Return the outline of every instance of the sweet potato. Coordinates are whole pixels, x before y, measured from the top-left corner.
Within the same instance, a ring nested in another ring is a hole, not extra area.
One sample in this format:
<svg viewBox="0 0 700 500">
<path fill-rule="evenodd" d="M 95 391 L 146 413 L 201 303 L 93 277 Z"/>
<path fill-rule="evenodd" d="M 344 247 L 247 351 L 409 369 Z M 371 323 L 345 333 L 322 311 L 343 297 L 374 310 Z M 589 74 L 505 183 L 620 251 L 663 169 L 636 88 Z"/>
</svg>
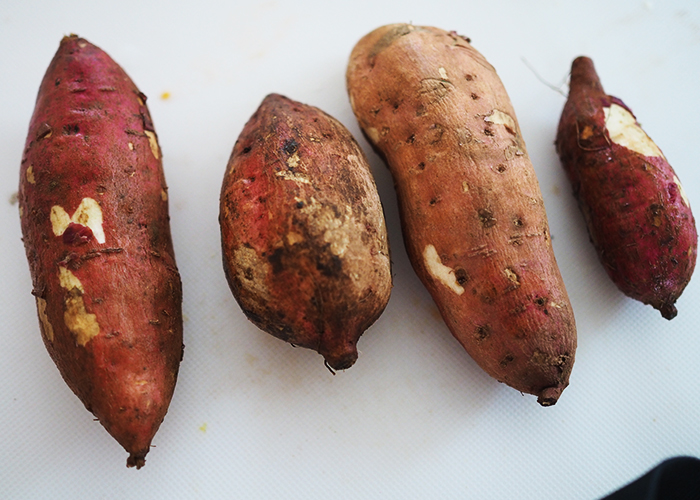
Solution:
<svg viewBox="0 0 700 500">
<path fill-rule="evenodd" d="M 332 370 L 348 369 L 357 359 L 357 341 L 362 334 L 382 313 L 388 301 L 392 284 L 388 242 L 382 207 L 372 175 L 363 152 L 343 125 L 319 109 L 275 94 L 267 96 L 245 126 L 234 146 L 223 181 L 220 200 L 220 224 L 225 272 L 233 294 L 247 317 L 261 329 L 294 345 L 317 350 Z"/>
<path fill-rule="evenodd" d="M 19 199 L 22 231 L 44 343 L 67 384 L 108 431 L 129 453 L 127 466 L 143 467 L 153 437 L 165 416 L 172 396 L 183 351 L 182 337 L 181 284 L 175 260 L 169 225 L 167 191 L 156 133 L 142 94 L 122 69 L 107 54 L 84 39 L 73 35 L 64 37 L 41 83 L 21 163 Z"/>
<path fill-rule="evenodd" d="M 352 108 L 367 139 L 387 163 L 396 185 L 405 246 L 414 269 L 431 294 L 451 332 L 486 373 L 520 391 L 536 395 L 541 406 L 554 405 L 568 383 L 575 356 L 576 336 L 573 312 L 553 253 L 543 199 L 510 101 L 493 67 L 471 46 L 469 40 L 437 28 L 398 24 L 380 27 L 362 38 L 352 50 L 347 71 L 347 84 Z"/>
<path fill-rule="evenodd" d="M 697 253 L 697 233 L 689 202 L 678 178 L 661 151 L 641 128 L 631 110 L 620 99 L 605 94 L 591 59 L 579 56 L 572 64 L 569 95 L 561 116 L 556 139 L 556 148 L 569 178 L 600 260 L 611 279 L 623 293 L 660 311 L 663 317 L 670 320 L 677 315 L 675 303 L 690 280 L 695 266 Z"/>
</svg>

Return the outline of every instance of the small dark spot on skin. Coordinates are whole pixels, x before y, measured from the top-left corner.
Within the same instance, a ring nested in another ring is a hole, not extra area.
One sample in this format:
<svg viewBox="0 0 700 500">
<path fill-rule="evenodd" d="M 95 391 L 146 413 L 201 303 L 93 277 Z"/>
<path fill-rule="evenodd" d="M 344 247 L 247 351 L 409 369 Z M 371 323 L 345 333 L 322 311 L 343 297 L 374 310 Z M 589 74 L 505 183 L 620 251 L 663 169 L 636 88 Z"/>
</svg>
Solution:
<svg viewBox="0 0 700 500">
<path fill-rule="evenodd" d="M 303 208 L 304 206 L 304 202 L 302 201 L 298 201 L 296 204 L 296 208 L 299 209 Z"/>
<path fill-rule="evenodd" d="M 263 196 L 260 196 L 258 199 L 258 203 L 263 204 L 267 201 L 266 200 Z"/>
<path fill-rule="evenodd" d="M 430 144 L 436 144 L 441 141 L 444 133 L 444 127 L 440 124 L 435 124 L 431 125 L 428 133 L 431 135 Z"/>
<path fill-rule="evenodd" d="M 474 100 L 478 100 L 479 98 L 479 96 L 477 94 L 473 93 L 472 92 L 470 97 Z"/>
<path fill-rule="evenodd" d="M 268 256 L 268 260 L 272 266 L 272 272 L 276 274 L 282 271 L 284 267 L 282 261 L 282 255 L 285 249 L 281 248 L 276 248 L 272 254 Z"/>
<path fill-rule="evenodd" d="M 523 220 L 519 217 L 515 217 L 513 220 L 513 225 L 516 227 L 523 227 L 524 225 L 524 224 Z"/>
<path fill-rule="evenodd" d="M 492 129 L 487 128 L 485 129 L 484 130 L 484 134 L 491 137 L 495 135 Z"/>
<path fill-rule="evenodd" d="M 251 147 L 247 146 L 243 148 L 242 153 L 242 154 L 246 154 L 250 152 L 251 151 Z"/>
<path fill-rule="evenodd" d="M 500 365 L 503 367 L 505 367 L 513 361 L 514 361 L 514 357 L 512 354 L 508 354 L 501 360 Z"/>
<path fill-rule="evenodd" d="M 544 307 L 548 301 L 549 300 L 545 297 L 538 297 L 538 298 L 534 300 L 535 304 L 540 307 Z"/>
<path fill-rule="evenodd" d="M 342 259 L 334 254 L 330 259 L 328 259 L 324 262 L 317 262 L 317 268 L 323 275 L 332 277 L 335 276 L 339 276 L 342 270 Z"/>
<path fill-rule="evenodd" d="M 56 78 L 55 82 L 55 86 L 57 86 L 61 83 L 61 79 L 60 78 Z"/>
<path fill-rule="evenodd" d="M 496 220 L 493 216 L 492 212 L 487 209 L 480 209 L 478 212 L 478 216 L 481 223 L 484 228 L 488 228 L 492 227 L 496 225 Z"/>
<path fill-rule="evenodd" d="M 434 197 L 429 201 L 430 206 L 435 206 L 440 200 L 440 198 L 438 197 Z"/>
<path fill-rule="evenodd" d="M 425 164 L 424 162 L 420 162 L 418 165 L 418 169 L 420 170 L 424 170 L 426 165 Z"/>
<path fill-rule="evenodd" d="M 400 104 L 397 102 L 396 101 L 393 105 L 393 109 L 396 110 L 398 109 Z"/>
<path fill-rule="evenodd" d="M 97 194 L 102 195 L 104 195 L 106 191 L 107 190 L 105 186 L 99 185 L 96 189 Z"/>
<path fill-rule="evenodd" d="M 465 74 L 465 78 L 467 81 L 471 81 L 473 80 L 473 76 L 471 74 L 467 74 L 466 76 Z"/>
<path fill-rule="evenodd" d="M 455 271 L 455 278 L 457 282 L 460 286 L 462 286 L 468 282 L 469 278 L 467 272 L 462 268 L 457 268 Z"/>
<path fill-rule="evenodd" d="M 289 139 L 284 143 L 283 148 L 284 152 L 288 155 L 292 155 L 298 151 L 298 143 L 293 139 Z"/>
<path fill-rule="evenodd" d="M 502 173 L 506 171 L 507 170 L 507 166 L 504 164 L 499 164 L 496 168 L 497 172 Z"/>
<path fill-rule="evenodd" d="M 407 140 L 406 142 L 409 144 L 413 144 L 415 140 L 415 136 L 413 133 Z"/>
<path fill-rule="evenodd" d="M 491 331 L 491 329 L 489 325 L 480 325 L 476 327 L 475 332 L 475 336 L 477 341 L 480 342 L 484 340 L 490 335 Z"/>
<path fill-rule="evenodd" d="M 57 188 L 59 184 L 58 181 L 57 181 L 54 180 L 49 183 L 49 189 L 52 190 L 53 190 Z"/>
<path fill-rule="evenodd" d="M 63 126 L 63 130 L 62 131 L 63 135 L 77 135 L 79 132 L 79 126 L 76 124 L 69 124 Z"/>
<path fill-rule="evenodd" d="M 253 273 L 253 269 L 249 268 L 251 267 L 246 267 L 244 272 L 243 270 L 243 276 L 249 281 L 253 281 L 253 277 L 254 277 Z"/>
</svg>

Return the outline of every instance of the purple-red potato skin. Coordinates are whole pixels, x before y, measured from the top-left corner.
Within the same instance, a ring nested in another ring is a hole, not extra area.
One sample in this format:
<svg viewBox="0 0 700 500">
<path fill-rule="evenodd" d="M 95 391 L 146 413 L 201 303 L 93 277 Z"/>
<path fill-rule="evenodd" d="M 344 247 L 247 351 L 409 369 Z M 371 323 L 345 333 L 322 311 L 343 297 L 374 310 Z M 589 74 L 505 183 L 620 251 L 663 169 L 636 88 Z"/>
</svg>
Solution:
<svg viewBox="0 0 700 500">
<path fill-rule="evenodd" d="M 66 383 L 107 430 L 130 453 L 126 465 L 140 468 L 171 401 L 183 352 L 182 336 L 181 283 L 175 260 L 169 225 L 167 190 L 161 163 L 161 152 L 145 100 L 130 78 L 107 54 L 84 39 L 72 35 L 63 39 L 41 83 L 21 163 L 19 200 L 22 234 L 31 274 L 43 341 Z"/>
<path fill-rule="evenodd" d="M 576 334 L 573 312 L 552 249 L 543 199 L 509 99 L 493 67 L 462 36 L 436 28 L 397 24 L 379 28 L 362 38 L 352 51 L 346 76 L 351 104 L 365 136 L 388 165 L 396 186 L 405 245 L 414 269 L 431 294 L 451 332 L 488 374 L 520 391 L 536 395 L 543 406 L 554 405 L 568 383 L 575 356 Z"/>
<path fill-rule="evenodd" d="M 607 273 L 620 290 L 628 296 L 654 307 L 669 321 L 677 315 L 675 303 L 690 280 L 695 266 L 697 253 L 697 231 L 689 202 L 674 171 L 660 150 L 642 130 L 631 110 L 619 99 L 605 93 L 590 57 L 580 57 L 573 60 L 569 95 L 561 116 L 556 139 L 556 147 L 586 222 L 590 238 Z"/>
<path fill-rule="evenodd" d="M 233 294 L 247 317 L 261 329 L 294 345 L 315 350 L 323 356 L 327 365 L 334 370 L 348 369 L 357 359 L 357 341 L 363 333 L 382 313 L 389 299 L 392 283 L 388 242 L 382 207 L 369 166 L 363 153 L 354 139 L 341 123 L 317 108 L 294 101 L 277 94 L 269 94 L 245 126 L 234 146 L 223 181 L 220 199 L 220 221 L 224 269 Z"/>
</svg>

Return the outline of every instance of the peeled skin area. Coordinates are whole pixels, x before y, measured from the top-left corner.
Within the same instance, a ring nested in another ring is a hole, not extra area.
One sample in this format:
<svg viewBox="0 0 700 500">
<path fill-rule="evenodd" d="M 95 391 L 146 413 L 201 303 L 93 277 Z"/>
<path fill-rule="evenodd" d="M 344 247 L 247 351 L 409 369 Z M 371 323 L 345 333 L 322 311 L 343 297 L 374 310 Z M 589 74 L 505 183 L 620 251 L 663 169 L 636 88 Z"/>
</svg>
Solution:
<svg viewBox="0 0 700 500">
<path fill-rule="evenodd" d="M 323 356 L 327 365 L 334 370 L 348 369 L 357 360 L 357 341 L 366 329 L 381 315 L 389 299 L 392 283 L 388 241 L 382 208 L 373 178 L 363 152 L 343 125 L 322 111 L 277 94 L 271 94 L 265 98 L 242 131 L 234 147 L 223 182 L 220 200 L 220 223 L 225 272 L 233 294 L 247 317 L 261 329 L 294 345 L 315 350 Z"/>
<path fill-rule="evenodd" d="M 43 79 L 30 125 L 20 170 L 19 203 L 23 239 L 30 268 L 43 340 L 66 383 L 129 454 L 127 465 L 140 468 L 171 402 L 182 353 L 182 292 L 170 234 L 166 185 L 157 138 L 143 95 L 125 73 L 104 51 L 75 35 L 64 38 Z"/>
<path fill-rule="evenodd" d="M 511 103 L 493 67 L 462 36 L 436 28 L 399 24 L 380 27 L 360 40 L 352 52 L 346 74 L 350 102 L 364 134 L 389 166 L 397 190 L 404 240 L 413 268 L 434 299 L 448 327 L 472 357 L 488 374 L 520 391 L 536 395 L 543 406 L 554 405 L 568 383 L 575 356 L 576 334 L 573 312 L 553 254 L 542 196 Z"/>
<path fill-rule="evenodd" d="M 690 280 L 695 267 L 697 252 L 697 235 L 694 217 L 679 179 L 661 151 L 639 126 L 633 113 L 622 101 L 605 93 L 590 58 L 580 57 L 573 61 L 569 95 L 561 116 L 556 141 L 557 150 L 585 219 L 591 240 L 607 273 L 620 290 L 628 296 L 658 309 L 663 317 L 670 320 L 678 314 L 675 304 Z"/>
</svg>

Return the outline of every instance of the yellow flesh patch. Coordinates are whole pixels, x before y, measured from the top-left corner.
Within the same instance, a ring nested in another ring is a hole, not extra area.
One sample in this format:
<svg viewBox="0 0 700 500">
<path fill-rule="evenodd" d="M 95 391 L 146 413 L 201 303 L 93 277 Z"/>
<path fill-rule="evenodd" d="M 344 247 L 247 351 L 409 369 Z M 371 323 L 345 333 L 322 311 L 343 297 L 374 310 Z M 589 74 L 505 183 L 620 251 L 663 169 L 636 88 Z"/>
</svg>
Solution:
<svg viewBox="0 0 700 500">
<path fill-rule="evenodd" d="M 62 206 L 55 205 L 52 207 L 50 217 L 53 233 L 57 236 L 62 236 L 68 226 L 72 223 L 80 224 L 90 228 L 95 238 L 100 244 L 104 244 L 106 240 L 102 225 L 103 225 L 102 211 L 100 205 L 93 198 L 84 198 L 72 216 L 69 216 Z"/>
<path fill-rule="evenodd" d="M 609 107 L 603 108 L 605 116 L 605 125 L 611 140 L 615 143 L 642 155 L 650 157 L 664 157 L 660 150 L 639 125 L 634 117 L 628 110 L 616 104 L 613 104 Z"/>
<path fill-rule="evenodd" d="M 424 262 L 429 273 L 434 279 L 451 289 L 454 292 L 459 295 L 464 294 L 464 288 L 457 282 L 454 271 L 453 269 L 442 264 L 441 260 L 437 251 L 433 245 L 427 245 L 424 250 L 423 254 Z"/>
<path fill-rule="evenodd" d="M 94 337 L 99 334 L 100 328 L 96 320 L 96 315 L 87 312 L 83 299 L 84 287 L 78 278 L 69 270 L 64 267 L 59 267 L 59 282 L 62 288 L 66 289 L 68 293 L 65 300 L 64 322 L 71 332 L 75 335 L 78 345 L 84 346 Z"/>
</svg>

